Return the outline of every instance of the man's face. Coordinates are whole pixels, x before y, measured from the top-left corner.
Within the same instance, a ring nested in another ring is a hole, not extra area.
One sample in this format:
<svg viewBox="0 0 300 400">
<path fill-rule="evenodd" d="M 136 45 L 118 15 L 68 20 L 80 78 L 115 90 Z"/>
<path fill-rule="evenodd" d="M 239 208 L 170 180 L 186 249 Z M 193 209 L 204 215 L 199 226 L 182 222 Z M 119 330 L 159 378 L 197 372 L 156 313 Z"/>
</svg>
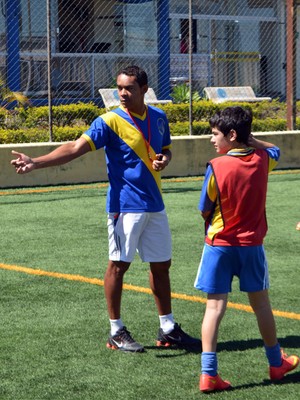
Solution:
<svg viewBox="0 0 300 400">
<path fill-rule="evenodd" d="M 212 135 L 211 142 L 214 146 L 217 153 L 222 154 L 226 154 L 232 147 L 232 136 L 231 131 L 226 137 L 219 129 L 215 128 L 212 128 Z"/>
<path fill-rule="evenodd" d="M 144 105 L 144 96 L 148 88 L 147 84 L 146 86 L 140 87 L 136 80 L 136 77 L 132 76 L 128 76 L 124 74 L 120 74 L 117 78 L 117 87 L 121 105 L 130 111 L 139 113 Z"/>
</svg>

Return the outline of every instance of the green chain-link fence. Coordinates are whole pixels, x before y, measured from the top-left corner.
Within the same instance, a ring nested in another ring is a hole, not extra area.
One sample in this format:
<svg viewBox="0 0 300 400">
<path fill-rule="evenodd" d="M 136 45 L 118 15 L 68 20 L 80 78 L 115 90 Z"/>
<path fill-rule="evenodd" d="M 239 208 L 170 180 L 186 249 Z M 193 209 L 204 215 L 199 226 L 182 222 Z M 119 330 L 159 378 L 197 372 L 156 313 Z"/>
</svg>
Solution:
<svg viewBox="0 0 300 400">
<path fill-rule="evenodd" d="M 137 64 L 145 68 L 149 76 L 150 84 L 159 99 L 170 99 L 175 86 L 186 85 L 201 96 L 205 86 L 252 86 L 257 96 L 267 96 L 282 100 L 287 99 L 287 44 L 286 40 L 288 3 L 292 3 L 296 21 L 298 9 L 296 1 L 276 0 L 68 0 L 0 0 L 0 71 L 2 83 L 11 90 L 23 92 L 34 104 L 48 104 L 49 98 L 56 104 L 83 101 L 93 101 L 101 106 L 100 88 L 114 88 L 116 72 L 125 65 Z M 296 85 L 298 71 L 291 78 L 295 97 L 300 98 L 300 79 Z M 296 45 L 291 55 L 296 62 L 300 56 Z M 295 33 L 300 21 L 294 27 Z"/>
</svg>

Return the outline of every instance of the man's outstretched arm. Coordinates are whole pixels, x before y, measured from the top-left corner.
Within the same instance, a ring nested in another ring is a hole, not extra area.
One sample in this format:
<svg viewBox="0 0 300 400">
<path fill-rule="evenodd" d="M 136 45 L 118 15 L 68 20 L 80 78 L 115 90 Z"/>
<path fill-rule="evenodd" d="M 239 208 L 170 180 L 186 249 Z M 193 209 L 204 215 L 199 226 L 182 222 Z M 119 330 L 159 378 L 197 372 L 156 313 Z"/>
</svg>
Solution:
<svg viewBox="0 0 300 400">
<path fill-rule="evenodd" d="M 75 141 L 64 144 L 60 146 L 53 151 L 40 157 L 32 158 L 22 153 L 20 153 L 12 150 L 12 154 L 18 158 L 11 160 L 11 164 L 15 167 L 17 174 L 24 174 L 32 171 L 35 169 L 45 168 L 48 167 L 55 166 L 67 163 L 83 155 L 91 150 L 89 143 L 83 138 L 80 138 Z"/>
</svg>

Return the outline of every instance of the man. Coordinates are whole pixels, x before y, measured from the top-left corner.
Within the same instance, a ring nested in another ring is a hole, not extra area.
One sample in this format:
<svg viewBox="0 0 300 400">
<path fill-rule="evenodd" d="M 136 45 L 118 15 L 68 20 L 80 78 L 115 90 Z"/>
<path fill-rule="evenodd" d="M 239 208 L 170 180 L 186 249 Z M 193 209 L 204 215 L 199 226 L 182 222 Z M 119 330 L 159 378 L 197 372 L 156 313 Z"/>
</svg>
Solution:
<svg viewBox="0 0 300 400">
<path fill-rule="evenodd" d="M 219 327 L 226 310 L 228 297 L 233 277 L 238 275 L 241 291 L 247 292 L 250 304 L 255 314 L 269 364 L 269 375 L 271 380 L 281 380 L 285 374 L 296 368 L 300 359 L 295 355 L 288 356 L 282 352 L 277 339 L 275 322 L 268 294 L 269 283 L 267 262 L 262 241 L 267 233 L 267 225 L 265 208 L 267 189 L 268 174 L 277 164 L 280 154 L 280 149 L 271 143 L 255 139 L 251 133 L 252 113 L 240 107 L 228 107 L 216 114 L 210 121 L 212 132 L 212 142 L 217 153 L 224 156 L 212 159 L 208 164 L 199 204 L 199 209 L 205 221 L 206 233 L 205 244 L 194 287 L 207 293 L 206 309 L 202 325 L 202 338 L 201 373 L 199 387 L 202 392 L 231 389 L 231 383 L 223 380 L 218 374 L 217 341 Z"/>
<path fill-rule="evenodd" d="M 188 336 L 174 320 L 171 308 L 171 292 L 169 276 L 169 269 L 171 265 L 171 235 L 162 197 L 160 172 L 171 162 L 171 142 L 168 122 L 165 114 L 161 109 L 144 105 L 144 96 L 148 89 L 148 78 L 146 72 L 137 66 L 130 66 L 117 73 L 117 87 L 121 105 L 120 107 L 97 118 L 86 132 L 76 141 L 62 145 L 49 154 L 32 159 L 22 153 L 12 152 L 18 157 L 11 161 L 19 175 L 33 170 L 66 163 L 90 151 L 105 148 L 108 175 L 110 183 L 107 199 L 109 252 L 109 259 L 104 281 L 105 293 L 111 329 L 107 344 L 108 348 L 141 353 L 145 348 L 134 340 L 124 325 L 120 315 L 123 278 L 137 250 L 143 262 L 150 262 L 150 284 L 159 314 L 160 325 L 157 341 L 157 346 L 168 346 L 172 345 L 187 346 L 200 345 L 200 340 Z"/>
</svg>

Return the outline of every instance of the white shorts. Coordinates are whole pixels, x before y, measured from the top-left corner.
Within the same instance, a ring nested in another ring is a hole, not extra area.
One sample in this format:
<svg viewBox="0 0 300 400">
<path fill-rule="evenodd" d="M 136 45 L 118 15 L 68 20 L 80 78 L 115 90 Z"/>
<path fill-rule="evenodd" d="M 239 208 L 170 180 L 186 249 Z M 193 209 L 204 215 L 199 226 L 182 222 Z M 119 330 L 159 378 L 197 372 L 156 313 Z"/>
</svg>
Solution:
<svg viewBox="0 0 300 400">
<path fill-rule="evenodd" d="M 108 213 L 108 221 L 109 259 L 112 261 L 117 261 L 132 262 L 137 251 L 140 257 L 143 262 L 164 262 L 171 259 L 172 246 L 171 245 L 171 235 L 167 216 L 165 210 L 158 212 L 130 213 Z"/>
</svg>

